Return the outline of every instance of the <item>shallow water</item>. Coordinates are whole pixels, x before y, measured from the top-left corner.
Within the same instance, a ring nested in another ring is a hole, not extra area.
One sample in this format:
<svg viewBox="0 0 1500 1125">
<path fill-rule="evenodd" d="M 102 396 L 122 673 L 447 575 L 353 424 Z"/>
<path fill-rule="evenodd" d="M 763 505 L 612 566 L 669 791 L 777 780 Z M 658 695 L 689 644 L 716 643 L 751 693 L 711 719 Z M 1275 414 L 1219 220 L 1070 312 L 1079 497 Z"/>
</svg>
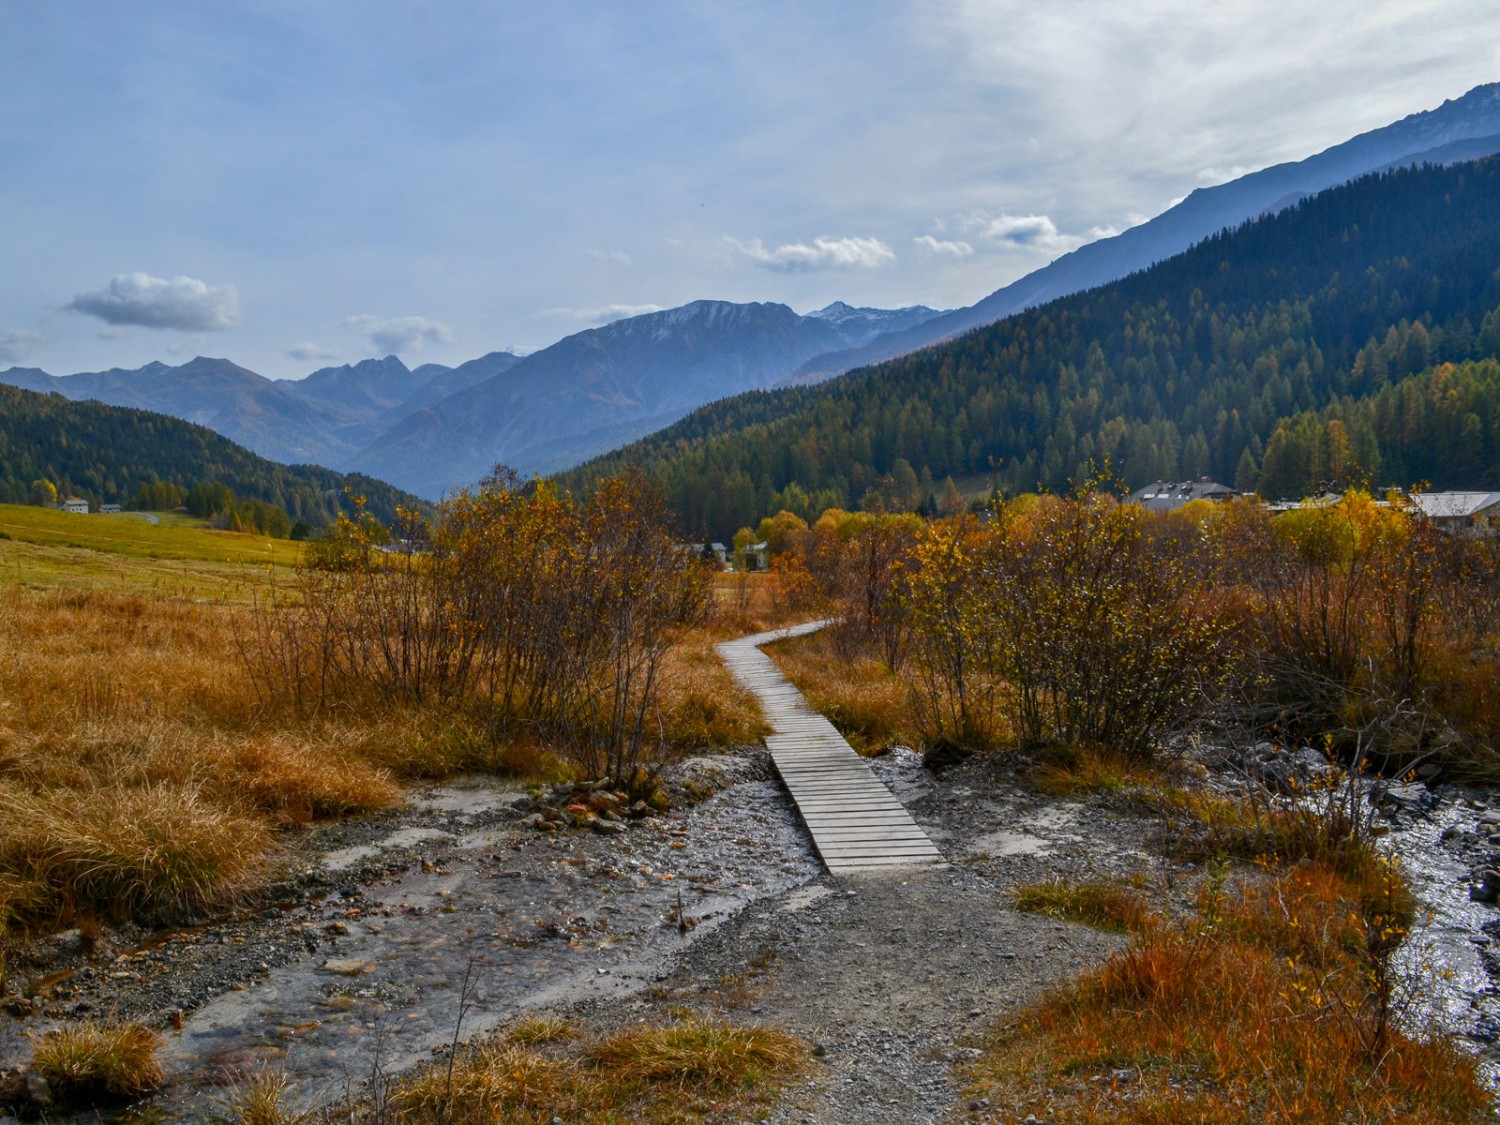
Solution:
<svg viewBox="0 0 1500 1125">
<path fill-rule="evenodd" d="M 287 912 L 286 925 L 319 935 L 319 952 L 270 970 L 243 991 L 225 992 L 189 1016 L 181 1033 L 169 1036 L 160 1056 L 174 1085 L 155 1104 L 170 1120 L 207 1121 L 223 1111 L 222 1086 L 261 1064 L 284 1069 L 308 1101 L 327 1103 L 379 1073 L 403 1070 L 451 1042 L 460 1023 L 464 1039 L 508 1023 L 526 1010 L 548 1003 L 630 994 L 662 976 L 671 954 L 752 900 L 805 883 L 821 872 L 786 797 L 772 781 L 735 784 L 678 819 L 643 824 L 608 840 L 583 831 L 547 836 L 505 825 L 464 832 L 462 817 L 493 811 L 472 791 L 430 794 L 427 802 L 457 815 L 434 863 L 417 865 L 346 898 L 340 893 Z M 693 925 L 685 934 L 676 923 L 679 905 Z M 328 926 L 349 928 L 329 946 Z"/>
<path fill-rule="evenodd" d="M 1413 986 L 1414 1000 L 1404 1018 L 1413 1030 L 1434 1025 L 1454 1035 L 1480 1058 L 1483 1077 L 1490 1088 L 1500 1094 L 1500 1052 L 1495 1039 L 1500 1030 L 1500 992 L 1497 988 L 1500 948 L 1491 955 L 1492 938 L 1483 928 L 1500 920 L 1496 906 L 1470 901 L 1471 870 L 1484 854 L 1483 845 L 1475 846 L 1474 833 L 1482 841 L 1487 833 L 1478 832 L 1481 812 L 1464 799 L 1446 800 L 1416 820 L 1404 817 L 1389 838 L 1409 883 L 1422 905 L 1417 926 L 1397 958 L 1402 974 Z M 1451 829 L 1463 834 L 1444 842 L 1443 834 Z"/>
</svg>

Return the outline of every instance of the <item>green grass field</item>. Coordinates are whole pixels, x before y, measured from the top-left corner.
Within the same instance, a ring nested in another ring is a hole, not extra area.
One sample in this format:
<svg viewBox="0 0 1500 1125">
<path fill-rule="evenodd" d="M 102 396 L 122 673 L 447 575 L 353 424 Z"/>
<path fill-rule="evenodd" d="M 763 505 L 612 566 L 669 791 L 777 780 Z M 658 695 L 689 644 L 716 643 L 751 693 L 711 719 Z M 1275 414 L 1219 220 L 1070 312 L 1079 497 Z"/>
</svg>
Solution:
<svg viewBox="0 0 1500 1125">
<path fill-rule="evenodd" d="M 303 544 L 256 535 L 213 530 L 202 521 L 171 513 L 160 514 L 155 525 L 137 513 L 81 515 L 28 506 L 0 504 L 0 586 L 101 589 L 178 596 L 241 599 L 268 583 L 290 577 L 291 569 L 302 557 Z"/>
</svg>

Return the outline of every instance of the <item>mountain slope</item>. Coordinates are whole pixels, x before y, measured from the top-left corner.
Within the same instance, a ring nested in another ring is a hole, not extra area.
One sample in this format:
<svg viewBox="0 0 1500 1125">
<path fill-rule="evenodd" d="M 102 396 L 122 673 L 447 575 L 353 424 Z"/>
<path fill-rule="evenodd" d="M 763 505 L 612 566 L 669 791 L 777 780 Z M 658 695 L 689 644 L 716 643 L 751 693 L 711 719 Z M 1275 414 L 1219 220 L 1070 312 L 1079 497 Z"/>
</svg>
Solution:
<svg viewBox="0 0 1500 1125">
<path fill-rule="evenodd" d="M 1214 233 L 1362 175 L 1410 164 L 1443 163 L 1500 153 L 1500 83 L 1481 86 L 1430 111 L 1416 113 L 1386 127 L 1367 132 L 1306 159 L 1273 166 L 1215 187 L 1199 189 L 1164 213 L 1121 234 L 1085 245 L 984 298 L 974 305 L 880 337 L 869 344 L 812 358 L 795 372 L 792 382 L 811 382 L 902 355 L 1058 297 L 1110 282 L 1173 256 Z"/>
<path fill-rule="evenodd" d="M 419 509 L 423 502 L 378 480 L 305 465 L 287 466 L 267 461 L 210 429 L 161 414 L 89 401 L 74 402 L 56 394 L 44 394 L 0 384 L 0 500 L 24 503 L 33 480 L 46 479 L 58 486 L 60 493 L 102 502 L 130 504 L 141 486 L 164 480 L 186 488 L 212 480 L 228 485 L 242 499 L 261 500 L 285 509 L 292 517 L 318 526 L 350 508 L 346 487 L 367 498 L 369 510 L 384 521 L 394 520 L 397 505 Z"/>
<path fill-rule="evenodd" d="M 75 401 L 94 400 L 105 404 L 154 411 L 208 427 L 266 457 L 283 462 L 331 462 L 354 447 L 335 436 L 344 422 L 341 413 L 327 404 L 305 399 L 287 391 L 284 386 L 224 359 L 198 357 L 175 368 L 156 361 L 136 370 L 115 369 L 57 377 L 31 369 L 13 368 L 0 374 L 0 382 L 38 391 L 55 392 Z"/>
<path fill-rule="evenodd" d="M 431 497 L 478 478 L 500 460 L 524 472 L 554 470 L 661 427 L 708 401 L 774 383 L 810 356 L 861 338 L 869 339 L 884 324 L 933 314 L 931 309 L 858 310 L 839 304 L 804 317 L 783 305 L 698 301 L 677 309 L 634 317 L 574 335 L 514 363 L 488 379 L 406 417 L 346 464 L 383 476 Z"/>
<path fill-rule="evenodd" d="M 690 529 L 722 536 L 784 504 L 858 503 L 868 495 L 903 506 L 921 502 L 935 479 L 989 474 L 1010 489 L 1064 488 L 1093 462 L 1108 458 L 1130 483 L 1205 475 L 1255 488 L 1267 442 L 1280 420 L 1348 396 L 1362 398 L 1439 363 L 1484 359 L 1500 349 L 1500 158 L 1477 163 L 1403 170 L 1365 178 L 1207 240 L 1173 259 L 1109 285 L 1052 302 L 913 355 L 815 386 L 743 395 L 699 411 L 659 434 L 563 476 L 564 483 L 578 488 L 628 462 L 642 465 L 662 482 Z M 1474 417 L 1464 446 L 1479 464 L 1500 465 L 1500 408 Z M 1344 463 L 1379 471 L 1376 432 L 1329 434 Z"/>
</svg>

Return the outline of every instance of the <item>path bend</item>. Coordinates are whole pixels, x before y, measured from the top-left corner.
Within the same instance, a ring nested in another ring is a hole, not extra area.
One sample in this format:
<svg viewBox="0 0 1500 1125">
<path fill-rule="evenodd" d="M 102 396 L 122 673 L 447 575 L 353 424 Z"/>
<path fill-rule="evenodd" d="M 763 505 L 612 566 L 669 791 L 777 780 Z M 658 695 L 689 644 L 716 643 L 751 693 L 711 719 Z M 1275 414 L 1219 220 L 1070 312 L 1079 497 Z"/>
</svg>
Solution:
<svg viewBox="0 0 1500 1125">
<path fill-rule="evenodd" d="M 756 696 L 774 733 L 765 739 L 776 769 L 790 793 L 820 859 L 831 873 L 839 874 L 907 867 L 927 867 L 945 864 L 941 853 L 901 804 L 829 721 L 809 707 L 802 695 L 759 647 L 772 641 L 804 635 L 825 627 L 829 621 L 817 621 L 720 643 L 715 649 L 737 680 Z"/>
</svg>

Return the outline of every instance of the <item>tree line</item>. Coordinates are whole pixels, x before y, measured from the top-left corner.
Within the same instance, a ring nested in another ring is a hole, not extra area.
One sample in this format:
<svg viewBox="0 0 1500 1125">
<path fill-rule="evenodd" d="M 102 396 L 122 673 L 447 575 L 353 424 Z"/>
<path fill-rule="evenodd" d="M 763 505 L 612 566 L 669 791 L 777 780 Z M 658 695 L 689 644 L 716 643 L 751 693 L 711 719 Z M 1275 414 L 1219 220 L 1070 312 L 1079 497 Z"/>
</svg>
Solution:
<svg viewBox="0 0 1500 1125">
<path fill-rule="evenodd" d="M 1284 422 L 1344 401 L 1359 403 L 1442 364 L 1480 361 L 1500 351 L 1500 162 L 1384 172 L 1326 192 L 1279 213 L 1209 238 L 1183 254 L 1118 282 L 1056 301 L 903 358 L 813 387 L 746 394 L 705 408 L 660 433 L 562 476 L 564 483 L 579 488 L 625 464 L 639 464 L 661 484 L 689 530 L 720 537 L 783 506 L 810 520 L 826 506 L 857 507 L 909 474 L 933 501 L 944 478 L 992 480 L 1006 491 L 1063 490 L 1090 465 L 1110 461 L 1130 485 L 1208 475 L 1243 490 L 1287 487 L 1294 476 L 1280 451 L 1266 464 L 1270 442 Z M 1414 466 L 1391 442 L 1346 423 L 1350 461 L 1392 482 Z M 1447 484 L 1469 483 L 1467 474 L 1495 463 L 1470 439 L 1453 450 L 1436 446 L 1424 475 Z M 1381 400 L 1394 428 L 1413 433 L 1421 397 L 1392 391 Z"/>
<path fill-rule="evenodd" d="M 0 386 L 0 502 L 33 503 L 36 482 L 46 482 L 58 495 L 157 511 L 187 503 L 195 488 L 215 497 L 200 514 L 222 516 L 225 527 L 237 525 L 262 531 L 303 523 L 312 528 L 325 526 L 352 509 L 351 494 L 363 497 L 368 511 L 393 524 L 401 507 L 429 511 L 428 504 L 383 482 L 358 474 L 342 474 L 316 466 L 284 466 L 260 457 L 208 429 L 160 414 Z"/>
</svg>

